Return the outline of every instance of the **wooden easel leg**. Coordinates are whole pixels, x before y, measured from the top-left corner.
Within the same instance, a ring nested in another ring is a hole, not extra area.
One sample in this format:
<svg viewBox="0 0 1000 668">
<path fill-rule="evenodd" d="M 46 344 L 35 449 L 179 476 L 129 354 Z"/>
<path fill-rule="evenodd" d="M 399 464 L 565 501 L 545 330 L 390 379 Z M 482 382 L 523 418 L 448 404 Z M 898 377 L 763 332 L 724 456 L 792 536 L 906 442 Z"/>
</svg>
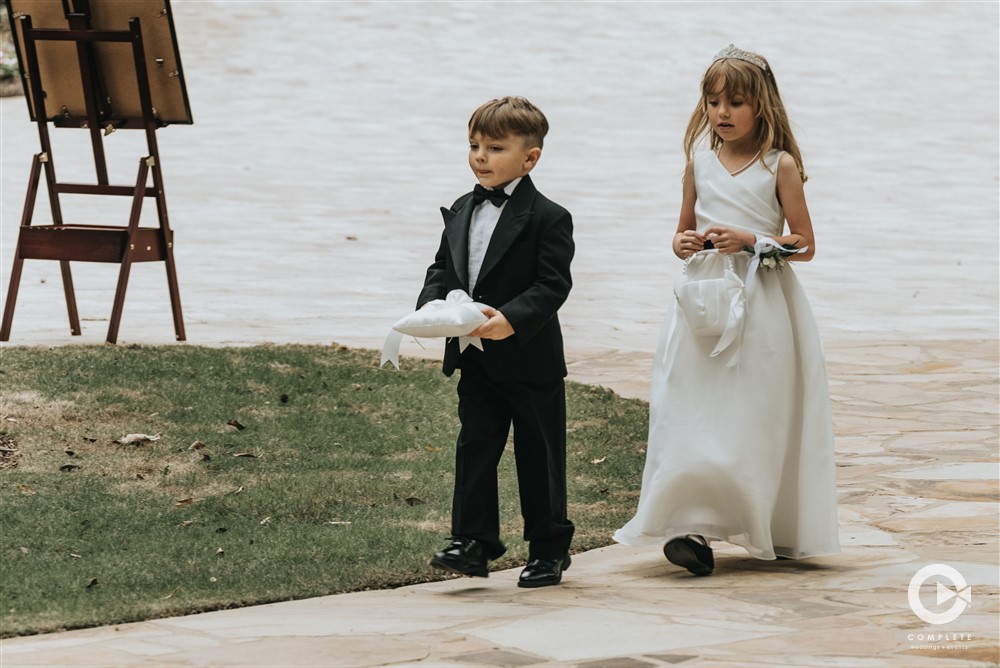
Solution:
<svg viewBox="0 0 1000 668">
<path fill-rule="evenodd" d="M 172 249 L 172 242 L 168 242 L 167 247 L 167 256 L 165 262 L 169 292 L 176 338 L 177 341 L 186 341 L 186 337 L 180 300 L 178 283 Z"/>
<path fill-rule="evenodd" d="M 72 335 L 81 335 L 81 329 L 69 261 L 60 261 L 60 267 L 70 327 Z M 56 225 L 62 225 L 63 221 L 58 197 L 54 166 L 49 151 L 45 151 L 38 159 L 44 166 L 53 222 Z M 43 146 L 48 146 L 47 129 L 46 131 Z"/>
<path fill-rule="evenodd" d="M 0 341 L 8 341 L 12 325 L 13 316 L 23 265 L 20 249 L 20 232 L 18 242 L 15 248 L 14 261 L 10 279 L 2 324 L 0 328 Z M 49 157 L 46 151 L 33 156 L 29 177 L 24 207 L 22 211 L 21 229 L 31 225 L 40 177 L 43 163 L 48 163 Z M 58 213 L 58 200 L 55 198 L 53 213 Z M 46 164 L 47 169 L 51 166 Z M 50 193 L 52 187 L 50 182 Z"/>
<path fill-rule="evenodd" d="M 165 251 L 165 265 L 176 340 L 181 342 L 186 340 L 178 283 L 172 248 L 173 235 L 169 225 L 165 195 L 157 143 L 155 133 L 157 126 L 150 91 L 141 25 L 138 19 L 134 18 L 128 22 L 132 36 L 133 57 L 135 64 L 139 96 L 144 117 L 145 131 L 149 153 L 147 164 L 151 165 L 152 177 L 156 194 L 156 202 L 161 238 Z"/>
<path fill-rule="evenodd" d="M 60 266 L 71 331 L 72 335 L 81 335 L 81 329 L 77 307 L 70 265 L 69 261 L 60 261 Z"/>
<path fill-rule="evenodd" d="M 154 163 L 151 168 L 153 182 L 157 193 L 155 198 L 162 242 L 165 249 L 165 265 L 175 333 L 176 341 L 186 341 L 186 336 L 179 292 L 178 282 L 173 253 L 173 234 L 170 228 L 167 214 L 166 201 L 162 183 L 162 177 L 159 164 L 156 160 L 155 134 L 150 133 L 149 140 L 152 149 L 151 154 L 154 158 Z"/>
<path fill-rule="evenodd" d="M 8 287 L 8 291 L 0 333 L 0 341 L 8 342 L 11 329 L 13 316 L 21 275 L 23 263 L 23 258 L 15 257 L 10 279 Z"/>
<path fill-rule="evenodd" d="M 116 343 L 122 314 L 127 285 L 131 267 L 134 248 L 134 238 L 140 217 L 149 166 L 151 160 L 147 157 L 140 160 L 137 179 L 133 194 L 133 202 L 129 221 L 128 238 L 121 262 L 121 266 L 107 338 L 107 342 L 112 344 Z"/>
<path fill-rule="evenodd" d="M 126 289 L 131 267 L 131 252 L 126 250 L 125 256 L 122 261 L 119 276 L 107 339 L 107 343 L 114 344 L 117 342 L 117 337 L 121 319 Z"/>
</svg>

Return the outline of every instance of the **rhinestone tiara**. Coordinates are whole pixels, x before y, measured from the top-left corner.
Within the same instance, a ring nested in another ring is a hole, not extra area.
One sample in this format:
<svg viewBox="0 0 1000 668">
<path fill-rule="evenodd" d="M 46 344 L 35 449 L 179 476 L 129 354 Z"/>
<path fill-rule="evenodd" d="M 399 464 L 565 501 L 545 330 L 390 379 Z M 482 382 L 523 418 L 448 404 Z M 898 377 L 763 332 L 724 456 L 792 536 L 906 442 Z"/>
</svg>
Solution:
<svg viewBox="0 0 1000 668">
<path fill-rule="evenodd" d="M 760 58 L 753 54 L 738 48 L 731 43 L 725 48 L 718 52 L 713 59 L 713 63 L 719 60 L 726 59 L 737 59 L 754 64 L 766 72 L 768 68 L 765 62 Z"/>
</svg>

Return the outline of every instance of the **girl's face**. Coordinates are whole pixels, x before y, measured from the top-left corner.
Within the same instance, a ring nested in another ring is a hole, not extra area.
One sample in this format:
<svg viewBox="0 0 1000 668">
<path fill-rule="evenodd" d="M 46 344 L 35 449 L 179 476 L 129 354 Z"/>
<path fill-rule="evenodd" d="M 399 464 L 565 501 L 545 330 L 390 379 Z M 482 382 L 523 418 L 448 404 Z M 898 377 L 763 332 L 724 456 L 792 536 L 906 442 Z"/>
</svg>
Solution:
<svg viewBox="0 0 1000 668">
<path fill-rule="evenodd" d="M 742 93 L 734 92 L 731 97 L 726 91 L 720 80 L 713 91 L 706 96 L 706 108 L 709 121 L 716 134 L 726 143 L 741 143 L 747 141 L 753 141 L 757 124 L 756 111 L 749 98 Z"/>
</svg>

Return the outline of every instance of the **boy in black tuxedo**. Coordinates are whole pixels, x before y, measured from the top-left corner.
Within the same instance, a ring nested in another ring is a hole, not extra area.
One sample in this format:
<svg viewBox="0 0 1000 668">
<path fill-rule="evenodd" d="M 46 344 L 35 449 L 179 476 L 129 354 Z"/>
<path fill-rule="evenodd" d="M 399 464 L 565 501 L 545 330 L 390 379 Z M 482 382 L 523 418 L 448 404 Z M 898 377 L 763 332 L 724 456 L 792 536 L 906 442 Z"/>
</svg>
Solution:
<svg viewBox="0 0 1000 668">
<path fill-rule="evenodd" d="M 570 263 L 574 254 L 571 214 L 536 191 L 528 174 L 538 162 L 549 123 L 541 112 L 525 98 L 506 97 L 485 103 L 474 112 L 469 123 L 469 163 L 478 181 L 473 191 L 458 198 L 449 210 L 442 208 L 445 227 L 439 250 L 428 270 L 417 308 L 434 299 L 443 299 L 450 290 L 463 289 L 486 307 L 487 321 L 470 335 L 483 338 L 483 352 L 470 345 L 461 353 L 456 338 L 447 341 L 442 369 L 449 377 L 458 367 L 462 374 L 457 388 L 461 426 L 457 444 L 451 544 L 431 558 L 431 566 L 464 575 L 487 577 L 489 560 L 497 559 L 507 550 L 500 539 L 497 467 L 513 423 L 515 456 L 525 540 L 529 541 L 529 561 L 519 577 L 519 587 L 539 587 L 558 584 L 570 564 L 569 547 L 575 527 L 566 516 L 566 415 L 564 380 L 566 373 L 562 337 L 557 312 L 571 289 Z"/>
</svg>

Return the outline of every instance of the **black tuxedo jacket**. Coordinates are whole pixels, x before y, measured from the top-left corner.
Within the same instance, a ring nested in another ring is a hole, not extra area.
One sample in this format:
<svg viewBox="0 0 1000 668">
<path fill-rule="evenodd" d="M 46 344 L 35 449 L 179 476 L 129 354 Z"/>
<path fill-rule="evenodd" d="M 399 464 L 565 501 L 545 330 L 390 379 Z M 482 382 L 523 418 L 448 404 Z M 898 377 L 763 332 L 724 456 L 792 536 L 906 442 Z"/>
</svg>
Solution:
<svg viewBox="0 0 1000 668">
<path fill-rule="evenodd" d="M 476 286 L 470 294 L 475 301 L 491 306 L 502 312 L 514 329 L 514 335 L 502 341 L 483 340 L 483 354 L 471 347 L 464 354 L 479 354 L 479 363 L 490 378 L 505 381 L 540 382 L 566 377 L 563 343 L 557 312 L 568 296 L 572 284 L 570 266 L 575 250 L 572 234 L 572 220 L 569 212 L 540 194 L 526 174 L 518 184 L 503 210 L 488 246 Z M 471 192 L 458 199 L 450 209 L 442 208 L 445 228 L 435 259 L 428 269 L 417 303 L 418 308 L 432 299 L 444 299 L 451 290 L 462 289 L 469 293 L 468 261 L 469 229 L 475 204 Z M 446 346 L 442 371 L 449 376 L 462 365 L 457 339 L 450 339 Z"/>
</svg>

